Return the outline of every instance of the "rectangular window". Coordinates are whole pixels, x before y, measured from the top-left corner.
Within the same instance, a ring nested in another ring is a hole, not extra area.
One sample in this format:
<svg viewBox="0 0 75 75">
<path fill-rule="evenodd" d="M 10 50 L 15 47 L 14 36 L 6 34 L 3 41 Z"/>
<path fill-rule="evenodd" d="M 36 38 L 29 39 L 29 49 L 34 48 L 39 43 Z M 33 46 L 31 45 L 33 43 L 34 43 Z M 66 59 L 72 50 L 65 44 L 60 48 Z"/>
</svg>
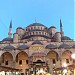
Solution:
<svg viewBox="0 0 75 75">
<path fill-rule="evenodd" d="M 28 64 L 28 60 L 26 60 L 26 64 Z"/>
<path fill-rule="evenodd" d="M 19 60 L 19 65 L 22 65 L 22 60 Z"/>
<path fill-rule="evenodd" d="M 66 63 L 69 63 L 69 59 L 66 59 Z"/>
<path fill-rule="evenodd" d="M 73 63 L 75 63 L 75 60 L 73 60 Z"/>
<path fill-rule="evenodd" d="M 8 61 L 5 61 L 5 65 L 8 65 Z"/>
<path fill-rule="evenodd" d="M 53 60 L 53 64 L 56 64 L 56 62 L 54 58 Z"/>
</svg>

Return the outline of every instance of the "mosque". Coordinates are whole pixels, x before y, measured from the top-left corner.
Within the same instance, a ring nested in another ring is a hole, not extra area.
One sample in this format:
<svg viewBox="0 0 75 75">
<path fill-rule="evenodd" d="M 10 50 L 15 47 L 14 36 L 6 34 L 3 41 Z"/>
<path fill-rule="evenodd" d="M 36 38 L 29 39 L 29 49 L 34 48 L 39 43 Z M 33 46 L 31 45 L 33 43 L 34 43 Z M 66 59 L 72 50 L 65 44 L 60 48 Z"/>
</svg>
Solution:
<svg viewBox="0 0 75 75">
<path fill-rule="evenodd" d="M 50 26 L 49 28 L 43 24 L 39 23 L 36 22 L 31 24 L 24 28 L 20 27 L 17 28 L 15 33 L 14 33 L 12 38 L 12 20 L 10 23 L 8 35 L 9 36 L 0 41 L 0 65 L 3 66 L 12 68 L 19 69 L 21 70 L 21 74 L 24 75 L 30 75 L 27 73 L 34 73 L 32 74 L 36 75 L 36 73 L 38 73 L 41 68 L 44 72 L 48 72 L 52 74 L 53 74 L 55 69 L 60 68 L 62 68 L 66 66 L 71 65 L 74 63 L 75 63 L 75 59 L 74 61 L 71 57 L 72 53 L 75 53 L 75 41 L 69 37 L 64 35 L 64 33 L 61 18 L 60 21 L 60 32 L 58 32 L 56 27 L 54 26 Z"/>
</svg>

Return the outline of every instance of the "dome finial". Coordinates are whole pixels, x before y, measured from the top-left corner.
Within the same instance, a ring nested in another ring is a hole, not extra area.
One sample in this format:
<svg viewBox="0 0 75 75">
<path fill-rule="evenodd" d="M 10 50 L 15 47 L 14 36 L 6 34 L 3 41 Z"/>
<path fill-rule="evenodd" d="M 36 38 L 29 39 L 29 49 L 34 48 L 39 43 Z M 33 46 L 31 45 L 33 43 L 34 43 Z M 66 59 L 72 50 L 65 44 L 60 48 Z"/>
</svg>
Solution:
<svg viewBox="0 0 75 75">
<path fill-rule="evenodd" d="M 35 19 L 35 23 L 37 23 L 36 17 Z"/>
</svg>

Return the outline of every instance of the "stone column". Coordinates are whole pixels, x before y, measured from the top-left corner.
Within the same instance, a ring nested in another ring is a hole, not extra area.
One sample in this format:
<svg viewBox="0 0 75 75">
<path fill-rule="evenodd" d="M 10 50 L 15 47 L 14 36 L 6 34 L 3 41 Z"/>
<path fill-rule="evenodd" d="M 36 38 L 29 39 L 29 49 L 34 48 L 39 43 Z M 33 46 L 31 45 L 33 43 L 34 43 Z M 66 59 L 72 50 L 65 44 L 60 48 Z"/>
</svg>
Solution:
<svg viewBox="0 0 75 75">
<path fill-rule="evenodd" d="M 15 68 L 16 66 L 16 59 L 15 61 L 16 57 L 16 54 L 14 50 L 13 57 L 13 63 L 12 67 Z"/>
<path fill-rule="evenodd" d="M 2 59 L 0 54 L 0 66 L 1 64 L 1 59 Z"/>
</svg>

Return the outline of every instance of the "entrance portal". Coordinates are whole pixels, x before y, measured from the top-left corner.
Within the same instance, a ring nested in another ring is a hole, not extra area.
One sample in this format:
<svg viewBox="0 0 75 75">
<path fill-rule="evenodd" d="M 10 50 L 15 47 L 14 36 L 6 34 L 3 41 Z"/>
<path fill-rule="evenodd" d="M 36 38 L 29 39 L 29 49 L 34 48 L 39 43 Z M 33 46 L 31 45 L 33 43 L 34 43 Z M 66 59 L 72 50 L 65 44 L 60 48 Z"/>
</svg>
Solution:
<svg viewBox="0 0 75 75">
<path fill-rule="evenodd" d="M 34 61 L 32 66 L 33 68 L 33 74 L 36 75 L 41 74 L 39 73 L 46 74 L 44 73 L 49 72 L 49 68 L 47 64 L 46 63 L 41 61 L 42 60 L 37 60 L 35 63 Z"/>
</svg>

